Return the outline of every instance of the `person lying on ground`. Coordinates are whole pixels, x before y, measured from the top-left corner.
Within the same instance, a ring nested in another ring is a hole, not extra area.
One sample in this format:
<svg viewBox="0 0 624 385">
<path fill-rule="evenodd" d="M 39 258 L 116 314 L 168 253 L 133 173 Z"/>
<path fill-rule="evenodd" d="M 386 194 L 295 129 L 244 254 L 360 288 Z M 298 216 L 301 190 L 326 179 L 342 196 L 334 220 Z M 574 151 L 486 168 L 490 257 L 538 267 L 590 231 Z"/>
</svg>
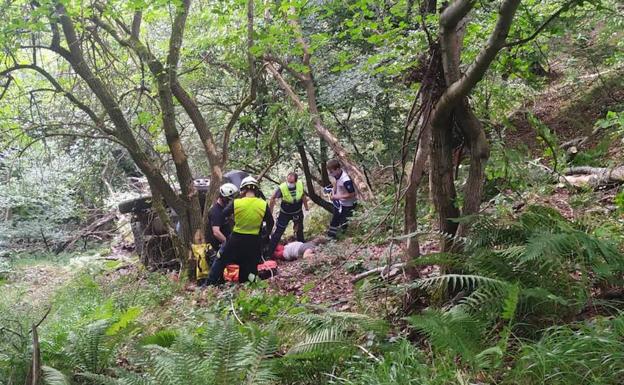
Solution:
<svg viewBox="0 0 624 385">
<path fill-rule="evenodd" d="M 283 248 L 278 256 L 282 258 L 287 261 L 292 261 L 301 258 L 312 258 L 315 254 L 317 247 L 325 241 L 325 239 L 320 237 L 311 240 L 307 242 L 292 241 L 287 243 Z"/>
</svg>

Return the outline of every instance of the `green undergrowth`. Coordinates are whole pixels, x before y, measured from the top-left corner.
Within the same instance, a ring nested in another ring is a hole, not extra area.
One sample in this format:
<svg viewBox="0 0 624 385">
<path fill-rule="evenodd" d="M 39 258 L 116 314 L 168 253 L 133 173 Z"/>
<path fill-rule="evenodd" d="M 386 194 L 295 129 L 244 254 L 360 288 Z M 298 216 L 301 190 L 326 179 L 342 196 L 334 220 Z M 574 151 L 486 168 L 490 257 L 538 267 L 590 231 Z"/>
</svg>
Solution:
<svg viewBox="0 0 624 385">
<path fill-rule="evenodd" d="M 363 281 L 356 294 L 368 314 L 332 311 L 293 296 L 273 293 L 265 282 L 192 291 L 181 282 L 165 274 L 149 272 L 132 264 L 125 267 L 103 261 L 79 269 L 43 304 L 32 306 L 17 295 L 0 299 L 0 384 L 24 383 L 32 354 L 31 325 L 39 323 L 38 334 L 46 384 L 469 384 L 620 384 L 624 379 L 624 315 L 621 302 L 601 295 L 621 288 L 624 263 L 616 230 L 588 220 L 569 221 L 550 208 L 533 206 L 514 217 L 473 217 L 473 234 L 465 240 L 462 254 L 435 254 L 420 259 L 419 266 L 440 265 L 443 273 L 399 285 L 380 282 L 374 278 Z M 408 291 L 424 305 L 407 313 L 394 309 L 390 322 L 370 304 L 398 304 Z"/>
</svg>

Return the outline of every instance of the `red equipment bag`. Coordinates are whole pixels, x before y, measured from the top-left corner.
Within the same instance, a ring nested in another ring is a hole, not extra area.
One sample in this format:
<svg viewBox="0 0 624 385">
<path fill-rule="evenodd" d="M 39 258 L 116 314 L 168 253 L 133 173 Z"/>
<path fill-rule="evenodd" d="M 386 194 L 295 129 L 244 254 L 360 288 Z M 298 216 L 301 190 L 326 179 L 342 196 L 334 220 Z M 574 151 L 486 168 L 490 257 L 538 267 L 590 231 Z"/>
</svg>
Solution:
<svg viewBox="0 0 624 385">
<path fill-rule="evenodd" d="M 277 262 L 273 260 L 268 260 L 258 265 L 258 274 L 261 280 L 262 279 L 266 279 L 271 278 L 276 275 L 277 275 Z"/>
<path fill-rule="evenodd" d="M 225 281 L 234 282 L 238 282 L 239 280 L 239 265 L 235 264 L 230 264 L 226 266 L 224 270 L 223 275 Z"/>
<path fill-rule="evenodd" d="M 260 279 L 267 279 L 277 275 L 277 264 L 274 260 L 269 260 L 262 263 L 257 266 L 258 270 L 258 275 Z M 234 282 L 239 282 L 239 265 L 235 264 L 228 264 L 224 270 L 223 274 L 225 281 Z"/>
</svg>

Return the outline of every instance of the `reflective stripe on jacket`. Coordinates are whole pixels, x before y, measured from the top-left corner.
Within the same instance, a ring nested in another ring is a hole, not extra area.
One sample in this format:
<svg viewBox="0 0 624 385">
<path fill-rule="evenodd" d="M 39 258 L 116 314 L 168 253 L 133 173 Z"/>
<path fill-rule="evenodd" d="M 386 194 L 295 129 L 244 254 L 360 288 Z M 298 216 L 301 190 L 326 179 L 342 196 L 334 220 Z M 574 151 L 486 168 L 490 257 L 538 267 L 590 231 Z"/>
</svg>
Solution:
<svg viewBox="0 0 624 385">
<path fill-rule="evenodd" d="M 296 189 L 294 200 L 287 183 L 280 184 L 280 189 L 282 196 L 282 200 L 288 203 L 292 203 L 301 201 L 303 197 L 304 193 L 303 184 L 300 180 L 295 183 Z"/>
</svg>

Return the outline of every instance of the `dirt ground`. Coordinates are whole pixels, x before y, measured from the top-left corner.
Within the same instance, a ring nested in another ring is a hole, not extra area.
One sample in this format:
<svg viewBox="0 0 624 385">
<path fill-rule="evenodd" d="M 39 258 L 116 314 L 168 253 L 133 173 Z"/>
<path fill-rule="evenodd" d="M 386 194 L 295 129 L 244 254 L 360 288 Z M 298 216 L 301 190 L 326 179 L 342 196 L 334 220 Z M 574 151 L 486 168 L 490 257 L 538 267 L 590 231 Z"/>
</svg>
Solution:
<svg viewBox="0 0 624 385">
<path fill-rule="evenodd" d="M 73 275 L 72 270 L 68 267 L 64 266 L 43 264 L 34 266 L 23 266 L 16 269 L 10 275 L 7 283 L 3 286 L 2 291 L 8 295 L 12 293 L 17 297 L 13 299 L 18 303 L 25 304 L 36 309 L 48 303 L 54 292 L 70 280 Z"/>
<path fill-rule="evenodd" d="M 278 261 L 279 274 L 270 280 L 270 287 L 281 293 L 288 294 L 293 294 L 301 298 L 306 297 L 310 303 L 328 306 L 336 310 L 345 311 L 353 310 L 355 299 L 355 284 L 352 279 L 359 273 L 380 267 L 401 262 L 403 257 L 404 247 L 402 243 L 375 245 L 360 247 L 348 240 L 320 248 L 313 257 L 298 259 L 294 261 Z M 421 244 L 421 253 L 425 254 L 437 251 L 437 243 L 430 241 Z M 401 281 L 403 277 L 401 269 L 393 279 Z M 339 254 L 335 253 L 336 246 L 345 251 Z M 382 275 L 377 273 L 370 277 Z"/>
<path fill-rule="evenodd" d="M 544 92 L 533 100 L 529 100 L 526 105 L 511 116 L 510 123 L 514 127 L 513 131 L 507 132 L 505 140 L 510 147 L 526 146 L 532 151 L 541 148 L 538 142 L 535 129 L 530 124 L 527 117 L 529 111 L 533 114 L 555 134 L 561 143 L 584 136 L 591 135 L 595 121 L 604 117 L 607 111 L 624 102 L 624 90 L 621 79 L 624 69 L 618 71 L 610 71 L 606 73 L 589 73 L 579 76 L 575 83 L 554 83 L 548 86 Z M 585 145 L 589 146 L 594 145 L 595 141 L 590 140 Z"/>
</svg>

